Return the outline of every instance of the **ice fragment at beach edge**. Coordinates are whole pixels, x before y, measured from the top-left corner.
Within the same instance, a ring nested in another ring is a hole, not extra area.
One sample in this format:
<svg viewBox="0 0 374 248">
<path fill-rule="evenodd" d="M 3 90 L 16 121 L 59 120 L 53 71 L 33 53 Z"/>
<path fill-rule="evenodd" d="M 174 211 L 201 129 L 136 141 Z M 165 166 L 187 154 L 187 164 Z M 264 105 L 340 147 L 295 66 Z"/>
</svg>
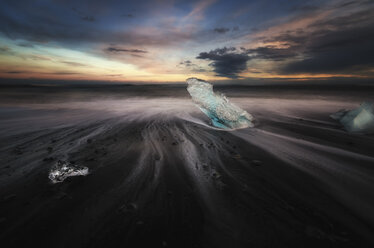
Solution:
<svg viewBox="0 0 374 248">
<path fill-rule="evenodd" d="M 72 164 L 68 162 L 59 160 L 53 167 L 50 172 L 49 175 L 49 179 L 54 183 L 58 183 L 63 182 L 66 178 L 74 176 L 84 176 L 88 174 L 88 169 L 87 167 L 79 166 Z"/>
<path fill-rule="evenodd" d="M 336 113 L 330 115 L 330 117 L 334 119 L 339 121 L 344 127 L 347 131 L 352 132 L 364 133 L 369 134 L 374 133 L 374 103 L 364 102 L 357 108 L 352 110 L 341 110 Z"/>
<path fill-rule="evenodd" d="M 204 113 L 211 119 L 213 126 L 220 128 L 227 129 L 236 129 L 240 128 L 253 127 L 253 117 L 248 113 L 244 110 L 232 103 L 222 94 L 213 92 L 213 86 L 211 83 L 195 78 L 190 78 L 186 80 L 188 85 L 187 90 L 191 96 L 193 101 L 200 109 Z"/>
</svg>

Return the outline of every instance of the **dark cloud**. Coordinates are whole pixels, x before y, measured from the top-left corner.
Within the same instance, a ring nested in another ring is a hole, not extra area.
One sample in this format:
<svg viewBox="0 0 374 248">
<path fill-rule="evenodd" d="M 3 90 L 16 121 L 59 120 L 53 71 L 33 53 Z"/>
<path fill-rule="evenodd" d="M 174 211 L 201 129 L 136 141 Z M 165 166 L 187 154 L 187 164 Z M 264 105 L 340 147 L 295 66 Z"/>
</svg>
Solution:
<svg viewBox="0 0 374 248">
<path fill-rule="evenodd" d="M 190 60 L 186 60 L 179 63 L 182 65 L 188 66 L 192 66 L 193 65 L 191 61 Z"/>
<path fill-rule="evenodd" d="M 339 6 L 342 7 L 350 6 L 351 5 L 355 5 L 356 3 L 356 1 L 348 1 L 350 2 L 345 2 L 340 4 Z"/>
<path fill-rule="evenodd" d="M 267 59 L 277 61 L 279 61 L 295 57 L 298 55 L 297 50 L 293 48 L 277 48 L 273 46 L 265 46 L 261 47 L 258 47 L 253 49 L 249 49 L 245 51 L 250 55 L 252 59 Z"/>
<path fill-rule="evenodd" d="M 191 71 L 199 73 L 206 72 L 208 71 L 203 68 L 199 67 L 196 68 L 195 68 Z"/>
<path fill-rule="evenodd" d="M 119 77 L 124 75 L 122 74 L 106 74 L 106 76 L 115 77 Z"/>
<path fill-rule="evenodd" d="M 338 2 L 336 5 L 336 7 L 345 7 L 350 6 L 348 7 L 360 6 L 364 6 L 369 4 L 373 4 L 374 2 L 371 0 L 363 0 L 357 1 L 358 0 L 354 1 L 348 1 Z"/>
<path fill-rule="evenodd" d="M 3 73 L 12 74 L 25 74 L 25 73 L 29 74 L 33 74 L 37 73 L 37 74 L 54 75 L 75 75 L 80 74 L 82 73 L 67 71 L 62 71 L 44 72 L 37 72 L 29 71 L 19 70 L 16 70 L 12 71 L 6 71 Z"/>
<path fill-rule="evenodd" d="M 147 53 L 147 51 L 139 49 L 129 49 L 119 48 L 113 47 L 109 47 L 105 50 L 109 52 L 118 52 L 133 53 Z"/>
<path fill-rule="evenodd" d="M 350 11 L 342 11 L 340 15 L 336 15 L 316 21 L 303 29 L 291 29 L 283 32 L 272 37 L 262 37 L 257 40 L 261 43 L 276 43 L 281 44 L 276 46 L 272 45 L 261 46 L 249 49 L 243 48 L 238 49 L 234 48 L 228 48 L 216 49 L 209 52 L 203 52 L 199 54 L 198 59 L 203 59 L 212 61 L 211 65 L 216 73 L 220 76 L 236 78 L 239 73 L 247 69 L 247 61 L 261 59 L 280 63 L 273 67 L 273 71 L 282 74 L 307 73 L 333 73 L 371 75 L 371 69 L 374 65 L 374 21 L 372 17 L 374 12 L 374 8 L 368 5 L 365 9 Z M 317 10 L 317 9 L 307 7 L 308 11 Z M 347 2 L 346 6 L 352 6 Z"/>
<path fill-rule="evenodd" d="M 19 56 L 25 59 L 37 60 L 42 61 L 51 61 L 51 58 L 50 58 L 46 56 L 40 55 L 33 54 L 29 55 L 21 55 Z"/>
<path fill-rule="evenodd" d="M 6 46 L 0 46 L 0 53 L 5 53 L 10 51 L 10 48 Z"/>
<path fill-rule="evenodd" d="M 134 15 L 130 13 L 131 14 L 122 14 L 121 17 L 133 18 L 134 16 Z"/>
<path fill-rule="evenodd" d="M 243 51 L 239 51 L 233 47 L 225 48 L 220 48 L 213 50 L 209 52 L 202 52 L 195 58 L 200 59 L 208 60 L 212 61 L 211 66 L 213 66 L 214 70 L 217 74 L 217 76 L 232 78 L 239 78 L 238 74 L 246 70 L 247 68 L 247 62 L 250 58 L 247 53 L 248 52 Z"/>
<path fill-rule="evenodd" d="M 374 20 L 372 17 L 373 10 L 368 10 L 317 22 L 310 26 L 314 28 L 307 36 L 304 34 L 294 34 L 287 37 L 282 37 L 284 41 L 292 42 L 293 44 L 289 49 L 302 51 L 303 59 L 292 62 L 288 64 L 283 68 L 283 72 L 288 73 L 298 73 L 302 72 L 313 73 L 342 72 L 358 72 L 361 70 L 367 70 L 367 68 L 374 65 Z"/>
<path fill-rule="evenodd" d="M 373 22 L 373 20 L 374 8 L 372 7 L 365 10 L 363 10 L 346 15 L 339 16 L 332 18 L 328 18 L 314 22 L 308 27 L 312 27 L 320 29 L 339 30 L 346 28 L 361 26 L 370 24 L 370 26 Z"/>
<path fill-rule="evenodd" d="M 341 15 L 322 19 L 311 24 L 304 29 L 289 30 L 272 37 L 263 37 L 260 41 L 267 42 L 274 42 L 282 44 L 284 48 L 278 48 L 270 46 L 257 48 L 248 50 L 253 59 L 257 58 L 278 61 L 289 59 L 291 60 L 278 68 L 278 73 L 288 74 L 297 73 L 358 73 L 368 71 L 368 68 L 374 65 L 374 28 L 374 19 L 372 18 L 374 11 L 372 7 L 368 6 L 365 10 L 349 12 L 350 14 Z"/>
<path fill-rule="evenodd" d="M 291 48 L 277 48 L 273 46 L 265 46 L 252 49 L 247 49 L 242 47 L 239 49 L 233 47 L 216 49 L 209 52 L 204 52 L 200 53 L 197 59 L 204 59 L 212 61 L 211 65 L 214 69 L 218 76 L 233 78 L 238 78 L 238 74 L 246 70 L 247 68 L 247 62 L 251 59 L 263 59 L 275 61 L 280 61 L 296 57 L 299 54 Z"/>
<path fill-rule="evenodd" d="M 19 74 L 26 73 L 29 71 L 7 71 L 4 73 L 11 74 Z"/>
<path fill-rule="evenodd" d="M 33 48 L 34 47 L 33 44 L 26 42 L 21 42 L 17 44 L 18 46 L 22 47 Z"/>
<path fill-rule="evenodd" d="M 43 73 L 45 74 L 60 75 L 75 75 L 80 74 L 82 73 L 67 71 L 55 71 L 57 72 Z"/>
<path fill-rule="evenodd" d="M 9 55 L 15 55 L 15 51 L 14 53 L 13 50 L 7 46 L 1 46 L 0 44 L 0 54 Z"/>
<path fill-rule="evenodd" d="M 290 31 L 290 30 L 283 32 L 282 33 L 272 37 L 260 37 L 259 39 L 266 43 L 271 42 L 276 42 L 286 44 L 293 47 L 297 46 L 301 46 L 307 42 L 307 39 L 311 38 L 310 37 L 310 33 L 306 31 L 300 29 L 294 30 Z"/>
<path fill-rule="evenodd" d="M 181 67 L 183 68 L 184 66 L 184 69 L 195 73 L 206 72 L 206 70 L 199 65 L 194 63 L 190 60 L 183 60 L 185 61 L 181 61 L 177 67 Z"/>
<path fill-rule="evenodd" d="M 82 11 L 79 10 L 75 8 L 72 8 L 72 11 L 76 13 L 79 17 L 80 15 L 81 20 L 89 22 L 93 22 L 96 21 L 95 17 L 91 15 L 87 15 Z"/>
<path fill-rule="evenodd" d="M 197 73 L 206 72 L 206 70 L 199 65 L 192 62 L 193 61 L 187 60 L 183 60 L 185 61 L 181 61 L 177 67 L 184 67 L 185 70 L 188 70 L 192 72 Z"/>
<path fill-rule="evenodd" d="M 318 6 L 307 4 L 303 5 L 298 5 L 291 8 L 292 11 L 303 12 L 303 13 L 312 12 L 316 11 L 320 9 Z"/>
<path fill-rule="evenodd" d="M 96 21 L 95 17 L 91 16 L 83 16 L 81 19 L 84 21 L 92 22 Z"/>
<path fill-rule="evenodd" d="M 230 31 L 230 29 L 231 28 L 220 27 L 219 28 L 215 28 L 213 31 L 220 34 L 224 34 Z M 237 31 L 240 29 L 238 28 L 240 27 L 236 26 L 231 29 L 233 31 Z"/>
<path fill-rule="evenodd" d="M 81 63 L 69 61 L 63 61 L 60 63 L 62 63 L 73 66 L 85 67 L 86 65 Z"/>
<path fill-rule="evenodd" d="M 220 28 L 215 28 L 214 31 L 215 32 L 223 34 L 229 31 L 230 31 L 230 29 L 222 27 Z"/>
</svg>

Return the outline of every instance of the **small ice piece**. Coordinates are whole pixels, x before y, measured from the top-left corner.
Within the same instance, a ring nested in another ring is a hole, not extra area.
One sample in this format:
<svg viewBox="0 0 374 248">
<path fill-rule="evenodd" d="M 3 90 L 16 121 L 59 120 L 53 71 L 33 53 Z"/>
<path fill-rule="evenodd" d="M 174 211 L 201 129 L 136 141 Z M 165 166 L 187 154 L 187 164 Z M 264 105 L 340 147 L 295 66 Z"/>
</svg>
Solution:
<svg viewBox="0 0 374 248">
<path fill-rule="evenodd" d="M 66 178 L 74 176 L 84 176 L 88 174 L 88 167 L 78 166 L 70 163 L 66 161 L 63 161 L 59 160 L 53 167 L 50 172 L 49 175 L 49 179 L 54 183 L 58 183 L 63 182 Z"/>
<path fill-rule="evenodd" d="M 211 119 L 213 126 L 220 128 L 227 129 L 236 129 L 249 127 L 253 127 L 253 117 L 248 113 L 244 110 L 232 103 L 222 94 L 213 92 L 213 85 L 206 81 L 195 78 L 190 78 L 186 80 L 188 85 L 187 90 L 191 96 L 193 101 L 200 109 L 204 113 Z"/>
<path fill-rule="evenodd" d="M 329 116 L 332 118 L 339 121 L 344 127 L 347 131 L 352 132 L 365 133 L 367 134 L 374 133 L 374 104 L 369 102 L 363 102 L 358 108 L 351 110 L 341 110 Z"/>
</svg>

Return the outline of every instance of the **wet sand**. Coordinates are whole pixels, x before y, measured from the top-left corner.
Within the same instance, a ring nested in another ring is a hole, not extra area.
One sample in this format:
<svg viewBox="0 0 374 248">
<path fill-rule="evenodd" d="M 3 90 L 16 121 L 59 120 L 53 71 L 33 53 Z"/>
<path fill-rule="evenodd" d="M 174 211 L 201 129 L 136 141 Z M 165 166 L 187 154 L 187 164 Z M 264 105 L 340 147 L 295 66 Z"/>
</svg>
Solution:
<svg viewBox="0 0 374 248">
<path fill-rule="evenodd" d="M 148 88 L 140 96 L 132 90 L 102 92 L 90 89 L 71 89 L 64 91 L 44 87 L 8 89 L 1 92 L 0 109 L 0 242 L 3 247 L 209 247 L 372 247 L 374 227 L 374 135 L 349 134 L 327 115 L 344 108 L 352 108 L 373 95 L 367 89 L 334 96 L 332 91 L 294 89 L 288 92 L 230 90 L 227 95 L 231 101 L 244 108 L 256 118 L 256 127 L 232 131 L 215 129 L 209 125 L 209 121 L 193 104 L 183 88 L 154 91 Z M 87 176 L 70 177 L 63 182 L 54 184 L 48 178 L 49 171 L 60 160 L 90 168 Z"/>
</svg>

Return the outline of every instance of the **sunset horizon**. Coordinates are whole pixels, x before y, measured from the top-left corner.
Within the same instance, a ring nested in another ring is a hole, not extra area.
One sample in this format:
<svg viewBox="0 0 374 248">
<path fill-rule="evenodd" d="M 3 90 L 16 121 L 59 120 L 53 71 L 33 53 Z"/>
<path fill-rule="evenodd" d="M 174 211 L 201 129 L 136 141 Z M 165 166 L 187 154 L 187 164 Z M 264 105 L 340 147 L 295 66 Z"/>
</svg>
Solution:
<svg viewBox="0 0 374 248">
<path fill-rule="evenodd" d="M 281 79 L 294 81 L 337 78 L 335 79 L 374 79 L 373 61 L 371 56 L 374 33 L 372 27 L 374 22 L 371 16 L 372 3 L 368 1 L 311 1 L 307 3 L 296 1 L 236 1 L 229 3 L 225 1 L 204 0 L 202 1 L 159 1 L 155 3 L 140 1 L 135 4 L 112 1 L 108 3 L 85 1 L 74 2 L 54 1 L 47 3 L 22 1 L 3 3 L 0 13 L 0 79 L 87 80 L 121 82 L 184 82 L 186 78 L 194 76 L 217 82 L 227 80 L 236 83 L 241 83 L 261 79 L 268 81 Z"/>
</svg>

